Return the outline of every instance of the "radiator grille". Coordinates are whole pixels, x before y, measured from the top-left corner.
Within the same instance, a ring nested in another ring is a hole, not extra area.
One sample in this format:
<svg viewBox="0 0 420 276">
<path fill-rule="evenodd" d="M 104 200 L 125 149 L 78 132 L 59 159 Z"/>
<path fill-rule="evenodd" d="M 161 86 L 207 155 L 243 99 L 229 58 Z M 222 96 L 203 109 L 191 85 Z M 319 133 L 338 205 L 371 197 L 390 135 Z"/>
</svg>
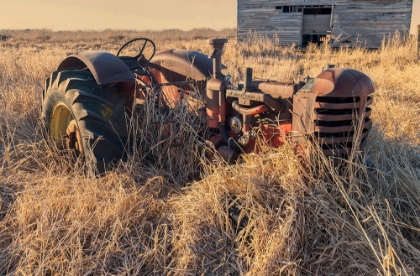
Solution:
<svg viewBox="0 0 420 276">
<path fill-rule="evenodd" d="M 295 145 L 297 152 L 311 156 L 312 144 L 319 144 L 326 157 L 334 157 L 334 165 L 338 165 L 341 163 L 340 158 L 347 159 L 351 157 L 350 153 L 355 151 L 359 152 L 363 152 L 372 124 L 371 117 L 373 99 L 374 87 L 373 83 L 369 77 L 363 73 L 353 69 L 335 68 L 331 68 L 322 72 L 314 79 L 309 79 L 306 83 L 293 97 L 292 137 L 291 141 Z M 310 141 L 305 140 L 309 137 Z"/>
<path fill-rule="evenodd" d="M 373 98 L 368 96 L 364 98 L 356 97 L 316 97 L 314 105 L 315 116 L 313 122 L 314 130 L 314 134 L 320 144 L 325 155 L 334 157 L 347 158 L 351 150 L 361 150 L 365 144 L 368 134 L 373 123 L 370 118 L 371 110 L 370 106 L 373 102 Z M 354 148 L 357 144 L 360 148 Z"/>
</svg>

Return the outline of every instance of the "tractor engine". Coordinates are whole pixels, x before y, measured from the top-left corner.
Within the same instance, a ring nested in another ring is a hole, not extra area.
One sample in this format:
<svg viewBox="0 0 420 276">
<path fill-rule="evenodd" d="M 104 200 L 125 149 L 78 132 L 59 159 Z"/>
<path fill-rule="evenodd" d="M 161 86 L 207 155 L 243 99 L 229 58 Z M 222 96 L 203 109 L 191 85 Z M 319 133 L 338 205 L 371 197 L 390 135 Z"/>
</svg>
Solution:
<svg viewBox="0 0 420 276">
<path fill-rule="evenodd" d="M 206 110 L 208 127 L 215 131 L 209 140 L 216 150 L 226 161 L 231 162 L 235 161 L 241 153 L 257 152 L 261 149 L 256 142 L 260 139 L 269 146 L 277 148 L 284 144 L 287 138 L 298 153 L 308 155 L 312 144 L 317 142 L 325 155 L 334 159 L 334 166 L 338 164 L 340 158 L 347 158 L 352 150 L 362 151 L 372 124 L 370 118 L 371 110 L 369 106 L 373 103 L 372 94 L 374 90 L 373 84 L 369 77 L 357 70 L 333 68 L 327 69 L 315 78 L 308 78 L 306 82 L 294 83 L 287 83 L 253 78 L 252 69 L 246 67 L 244 84 L 233 89 L 222 77 L 221 71 L 222 67 L 221 58 L 226 39 L 214 39 L 210 41 L 213 47 L 213 74 L 206 87 Z"/>
</svg>

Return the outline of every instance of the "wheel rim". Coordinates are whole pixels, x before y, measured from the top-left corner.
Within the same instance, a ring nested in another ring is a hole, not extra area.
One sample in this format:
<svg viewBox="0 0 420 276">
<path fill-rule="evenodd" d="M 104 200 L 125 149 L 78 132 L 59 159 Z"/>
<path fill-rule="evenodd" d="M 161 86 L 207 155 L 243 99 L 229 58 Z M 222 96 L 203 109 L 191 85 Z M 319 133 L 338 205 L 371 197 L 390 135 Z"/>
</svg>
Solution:
<svg viewBox="0 0 420 276">
<path fill-rule="evenodd" d="M 57 103 L 53 109 L 53 110 L 50 122 L 50 136 L 54 141 L 59 149 L 67 149 L 75 152 L 78 157 L 84 153 L 81 135 L 75 119 L 70 110 L 64 103 Z"/>
</svg>

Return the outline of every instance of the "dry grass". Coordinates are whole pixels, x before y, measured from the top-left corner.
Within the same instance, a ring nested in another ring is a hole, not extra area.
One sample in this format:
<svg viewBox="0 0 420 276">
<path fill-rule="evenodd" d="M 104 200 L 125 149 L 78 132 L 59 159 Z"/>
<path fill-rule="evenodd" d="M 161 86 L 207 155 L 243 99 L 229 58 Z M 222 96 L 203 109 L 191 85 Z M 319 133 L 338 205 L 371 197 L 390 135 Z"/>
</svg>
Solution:
<svg viewBox="0 0 420 276">
<path fill-rule="evenodd" d="M 42 128 L 39 122 L 42 86 L 45 78 L 69 52 L 90 48 L 115 51 L 119 45 L 107 42 L 109 36 L 126 35 L 119 44 L 130 38 L 124 31 L 110 31 L 102 33 L 48 33 L 49 40 L 37 42 L 42 30 L 33 38 L 27 33 L 9 32 L 13 39 L 0 43 L 0 102 L 2 113 L 0 122 L 0 274 L 35 275 L 200 275 L 373 275 L 420 275 L 420 78 L 420 69 L 414 39 L 404 43 L 395 39 L 377 51 L 359 49 L 333 51 L 327 47 L 312 47 L 304 54 L 292 48 L 280 48 L 258 37 L 251 43 L 229 42 L 224 60 L 234 83 L 241 79 L 243 66 L 253 67 L 256 76 L 287 81 L 297 81 L 308 75 L 316 76 L 326 63 L 362 70 L 372 78 L 376 86 L 373 125 L 366 153 L 376 167 L 370 170 L 360 163 L 353 162 L 344 173 L 339 174 L 319 160 L 310 162 L 304 170 L 287 146 L 277 150 L 268 149 L 260 155 L 247 155 L 240 164 L 228 166 L 219 160 L 212 164 L 204 164 L 199 157 L 202 153 L 197 143 L 198 129 L 202 128 L 202 121 L 180 109 L 165 117 L 149 106 L 145 106 L 148 117 L 135 118 L 137 146 L 129 160 L 102 178 L 87 177 L 81 163 L 74 165 L 44 141 Z M 149 33 L 157 43 L 158 49 L 183 48 L 210 52 L 207 36 L 234 36 L 234 29 L 221 33 L 201 29 L 194 34 L 168 31 L 158 34 Z M 156 121 L 165 121 L 174 117 L 184 123 L 178 126 L 186 146 L 168 150 L 167 144 L 159 143 L 163 129 L 156 130 Z M 249 220 L 245 227 L 238 227 L 229 219 L 228 211 L 234 203 Z"/>
</svg>

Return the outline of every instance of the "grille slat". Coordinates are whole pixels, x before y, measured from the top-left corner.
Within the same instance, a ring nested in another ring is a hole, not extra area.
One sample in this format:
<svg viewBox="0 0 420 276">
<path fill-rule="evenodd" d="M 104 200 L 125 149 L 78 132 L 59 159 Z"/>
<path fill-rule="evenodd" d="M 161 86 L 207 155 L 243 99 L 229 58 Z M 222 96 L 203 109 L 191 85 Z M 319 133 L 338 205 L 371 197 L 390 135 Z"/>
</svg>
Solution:
<svg viewBox="0 0 420 276">
<path fill-rule="evenodd" d="M 327 133 L 341 132 L 352 131 L 355 129 L 357 124 L 358 124 L 357 120 L 352 120 L 354 121 L 340 121 L 336 122 L 320 121 L 314 121 L 314 126 L 315 126 L 314 130 L 318 132 Z M 371 124 L 371 120 L 369 118 L 365 118 L 365 120 L 363 128 L 366 129 L 370 128 Z"/>
<path fill-rule="evenodd" d="M 344 143 L 352 142 L 353 140 L 353 134 L 349 136 L 345 136 L 343 135 L 339 137 L 325 138 L 319 138 L 319 142 L 324 145 L 324 144 L 329 145 L 339 144 Z M 363 131 L 362 140 L 366 138 L 369 131 L 370 130 L 366 129 Z"/>
<path fill-rule="evenodd" d="M 338 110 L 345 109 L 356 109 L 359 107 L 359 103 L 331 103 L 319 102 L 315 102 L 314 108 L 327 109 Z"/>
<path fill-rule="evenodd" d="M 318 121 L 329 121 L 327 122 L 337 121 L 354 120 L 358 118 L 358 114 L 357 110 L 351 110 L 353 111 L 344 110 L 343 112 L 339 112 L 342 110 L 333 110 L 333 112 L 330 111 L 332 110 L 315 110 L 317 115 L 316 116 Z M 370 117 L 371 115 L 371 109 L 367 108 L 365 112 L 365 117 Z M 335 114 L 330 114 L 330 113 L 334 113 Z"/>
<path fill-rule="evenodd" d="M 350 132 L 354 130 L 354 126 L 350 125 L 346 125 L 348 126 L 333 127 L 317 126 L 315 126 L 314 130 L 315 132 L 328 133 L 345 132 Z"/>
<path fill-rule="evenodd" d="M 353 103 L 361 101 L 359 97 L 322 97 L 318 96 L 317 98 L 316 96 L 316 102 L 331 103 L 337 104 L 346 103 Z"/>
</svg>

